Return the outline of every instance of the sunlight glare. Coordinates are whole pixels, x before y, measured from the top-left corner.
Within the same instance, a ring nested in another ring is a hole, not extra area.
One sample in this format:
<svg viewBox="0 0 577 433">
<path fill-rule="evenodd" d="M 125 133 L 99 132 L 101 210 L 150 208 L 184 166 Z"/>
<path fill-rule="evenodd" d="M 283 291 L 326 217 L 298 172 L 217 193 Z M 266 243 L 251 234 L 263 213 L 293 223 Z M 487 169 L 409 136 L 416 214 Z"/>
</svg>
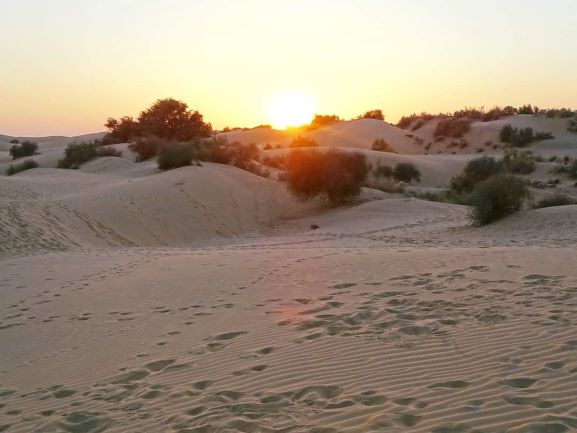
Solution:
<svg viewBox="0 0 577 433">
<path fill-rule="evenodd" d="M 310 123 L 313 118 L 315 110 L 315 105 L 311 98 L 303 94 L 290 92 L 292 93 L 284 93 L 279 95 L 272 100 L 269 107 L 269 118 L 274 128 L 281 129 L 285 129 L 289 127 L 298 127 Z"/>
</svg>

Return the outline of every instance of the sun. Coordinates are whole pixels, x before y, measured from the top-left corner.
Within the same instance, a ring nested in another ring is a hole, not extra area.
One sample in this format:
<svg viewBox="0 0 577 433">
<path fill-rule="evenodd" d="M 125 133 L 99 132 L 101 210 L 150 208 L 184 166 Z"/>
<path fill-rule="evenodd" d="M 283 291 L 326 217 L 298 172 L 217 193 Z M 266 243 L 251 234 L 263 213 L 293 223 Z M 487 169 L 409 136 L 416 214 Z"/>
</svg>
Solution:
<svg viewBox="0 0 577 433">
<path fill-rule="evenodd" d="M 313 118 L 315 110 L 315 105 L 312 99 L 304 94 L 292 92 L 288 92 L 277 95 L 272 101 L 269 106 L 269 118 L 274 128 L 281 129 L 285 129 L 289 127 L 298 127 L 310 123 Z"/>
</svg>

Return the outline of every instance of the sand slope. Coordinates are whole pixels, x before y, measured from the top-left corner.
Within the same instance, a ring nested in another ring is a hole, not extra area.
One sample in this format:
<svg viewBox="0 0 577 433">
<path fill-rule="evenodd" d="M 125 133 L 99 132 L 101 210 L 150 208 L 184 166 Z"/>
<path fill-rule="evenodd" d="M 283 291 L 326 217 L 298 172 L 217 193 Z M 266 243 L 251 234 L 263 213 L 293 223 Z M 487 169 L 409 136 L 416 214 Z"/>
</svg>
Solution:
<svg viewBox="0 0 577 433">
<path fill-rule="evenodd" d="M 534 233 L 533 244 L 526 242 L 526 232 L 518 236 L 504 223 L 482 242 L 465 236 L 464 208 L 414 200 L 392 198 L 295 222 L 272 230 L 266 238 L 244 239 L 219 247 L 187 249 L 121 249 L 71 254 L 62 253 L 4 261 L 0 286 L 2 315 L 0 329 L 2 344 L 0 382 L 3 415 L 1 423 L 10 432 L 140 432 L 144 431 L 207 432 L 376 432 L 385 430 L 419 432 L 535 432 L 566 431 L 577 425 L 575 401 L 576 366 L 577 274 L 572 254 L 574 241 L 558 244 L 542 241 L 555 227 L 554 218 Z M 505 233 L 523 243 L 510 247 L 502 240 Z M 322 228 L 310 231 L 308 222 L 316 221 Z"/>
</svg>

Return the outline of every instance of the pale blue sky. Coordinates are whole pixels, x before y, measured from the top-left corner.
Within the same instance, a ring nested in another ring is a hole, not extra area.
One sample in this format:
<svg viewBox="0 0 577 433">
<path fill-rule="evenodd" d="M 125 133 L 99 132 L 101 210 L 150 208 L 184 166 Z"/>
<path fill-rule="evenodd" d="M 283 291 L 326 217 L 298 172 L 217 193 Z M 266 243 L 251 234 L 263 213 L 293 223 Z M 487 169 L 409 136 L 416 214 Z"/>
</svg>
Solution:
<svg viewBox="0 0 577 433">
<path fill-rule="evenodd" d="M 315 101 L 318 111 L 350 117 L 370 108 L 382 108 L 390 121 L 414 111 L 446 111 L 464 107 L 530 103 L 546 106 L 577 106 L 577 4 L 572 0 L 487 0 L 480 2 L 449 0 L 350 0 L 294 0 L 290 1 L 240 0 L 0 0 L 0 134 L 73 134 L 100 130 L 107 116 L 134 115 L 159 98 L 171 96 L 185 101 L 218 127 L 267 123 L 267 105 L 276 94 L 286 91 L 305 93 Z"/>
</svg>

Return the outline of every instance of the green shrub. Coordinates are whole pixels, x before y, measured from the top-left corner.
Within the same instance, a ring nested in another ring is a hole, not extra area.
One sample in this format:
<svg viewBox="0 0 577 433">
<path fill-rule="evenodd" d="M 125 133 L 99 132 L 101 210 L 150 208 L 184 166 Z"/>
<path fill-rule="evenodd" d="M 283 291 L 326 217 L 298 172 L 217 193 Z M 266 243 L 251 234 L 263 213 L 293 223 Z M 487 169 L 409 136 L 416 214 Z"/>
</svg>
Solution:
<svg viewBox="0 0 577 433">
<path fill-rule="evenodd" d="M 561 194 L 557 194 L 545 198 L 536 203 L 533 207 L 536 209 L 543 208 L 561 206 L 577 204 L 575 200 L 565 195 Z"/>
<path fill-rule="evenodd" d="M 152 158 L 158 155 L 167 145 L 167 141 L 159 137 L 155 136 L 138 137 L 134 142 L 129 145 L 130 150 L 137 155 L 137 161 L 144 161 Z"/>
<path fill-rule="evenodd" d="M 378 151 L 393 153 L 398 153 L 394 148 L 383 139 L 377 139 L 372 143 L 371 150 Z"/>
<path fill-rule="evenodd" d="M 13 144 L 18 144 L 21 142 L 17 139 L 13 139 L 8 143 Z"/>
<path fill-rule="evenodd" d="M 58 161 L 57 167 L 66 169 L 77 168 L 82 164 L 89 161 L 97 156 L 97 146 L 92 142 L 83 142 L 79 143 L 70 143 L 65 150 L 65 157 Z"/>
<path fill-rule="evenodd" d="M 511 173 L 518 174 L 527 174 L 531 173 L 535 171 L 535 158 L 531 155 L 524 152 L 520 152 L 514 149 L 507 149 L 504 155 L 503 163 L 507 171 Z"/>
<path fill-rule="evenodd" d="M 17 173 L 31 169 L 38 168 L 39 166 L 33 159 L 29 159 L 18 164 L 12 165 L 10 165 L 6 172 L 7 175 L 10 176 Z"/>
<path fill-rule="evenodd" d="M 121 156 L 121 152 L 113 148 L 104 147 L 100 146 L 100 142 L 81 142 L 79 143 L 72 143 L 67 146 L 65 150 L 65 154 L 64 158 L 59 160 L 57 164 L 57 168 L 70 169 L 74 169 L 87 162 L 95 158 L 108 156 L 119 157 Z"/>
<path fill-rule="evenodd" d="M 334 149 L 325 152 L 294 150 L 288 154 L 286 160 L 286 178 L 290 190 L 298 197 L 306 200 L 325 195 L 334 206 L 348 201 L 358 196 L 368 173 L 368 167 L 365 156 L 359 153 L 352 153 L 344 152 Z"/>
<path fill-rule="evenodd" d="M 29 141 L 25 141 L 20 144 L 17 143 L 12 146 L 9 151 L 9 154 L 12 158 L 14 160 L 22 157 L 31 156 L 37 153 L 38 147 L 37 143 Z"/>
<path fill-rule="evenodd" d="M 160 170 L 168 170 L 191 165 L 193 157 L 193 152 L 191 147 L 189 144 L 181 143 L 171 143 L 163 148 L 158 155 L 157 163 Z"/>
<path fill-rule="evenodd" d="M 474 159 L 469 162 L 461 174 L 453 177 L 451 180 L 450 187 L 451 191 L 458 194 L 472 191 L 477 184 L 484 181 L 492 176 L 502 173 L 503 169 L 503 165 L 501 161 L 497 161 L 494 157 L 485 156 L 483 157 Z"/>
<path fill-rule="evenodd" d="M 527 187 L 523 181 L 515 176 L 503 175 L 496 175 L 482 182 L 476 186 L 471 196 L 471 203 L 473 207 L 471 214 L 471 219 L 475 225 L 485 225 L 511 214 L 520 210 L 524 202 L 528 196 L 528 191 Z"/>
<path fill-rule="evenodd" d="M 393 172 L 393 177 L 396 181 L 410 183 L 414 180 L 420 183 L 421 175 L 418 169 L 411 163 L 399 163 L 395 168 Z"/>
<path fill-rule="evenodd" d="M 569 121 L 569 122 L 567 130 L 570 132 L 575 133 L 577 133 L 577 119 L 573 119 Z"/>
<path fill-rule="evenodd" d="M 470 130 L 471 120 L 467 118 L 447 118 L 439 121 L 432 135 L 437 138 L 441 137 L 460 138 Z"/>
</svg>

